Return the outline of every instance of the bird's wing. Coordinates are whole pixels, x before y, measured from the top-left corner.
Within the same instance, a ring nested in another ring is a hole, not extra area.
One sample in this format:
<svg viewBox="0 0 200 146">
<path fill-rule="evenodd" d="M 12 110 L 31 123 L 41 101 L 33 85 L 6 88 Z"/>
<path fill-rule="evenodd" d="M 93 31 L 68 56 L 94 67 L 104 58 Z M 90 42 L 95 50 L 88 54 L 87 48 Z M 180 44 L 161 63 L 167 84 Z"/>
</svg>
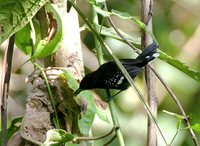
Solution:
<svg viewBox="0 0 200 146">
<path fill-rule="evenodd" d="M 124 65 L 133 65 L 131 66 L 139 64 L 143 61 L 135 59 L 134 59 L 120 59 L 120 63 L 121 61 L 122 65 L 126 66 Z"/>
<path fill-rule="evenodd" d="M 134 77 L 142 71 L 143 69 L 139 67 L 130 65 L 124 65 L 125 68 L 129 74 L 132 78 Z"/>
</svg>

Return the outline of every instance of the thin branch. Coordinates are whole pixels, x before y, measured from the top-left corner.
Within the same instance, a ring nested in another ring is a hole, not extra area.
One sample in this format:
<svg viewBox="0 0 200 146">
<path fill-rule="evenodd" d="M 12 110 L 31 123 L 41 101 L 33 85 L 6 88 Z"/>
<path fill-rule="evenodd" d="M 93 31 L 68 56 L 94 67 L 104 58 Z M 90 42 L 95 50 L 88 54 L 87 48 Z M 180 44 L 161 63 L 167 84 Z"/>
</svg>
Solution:
<svg viewBox="0 0 200 146">
<path fill-rule="evenodd" d="M 169 93 L 177 105 L 183 116 L 187 116 L 186 115 L 182 106 L 178 99 L 175 95 L 171 90 L 170 88 L 164 81 L 160 76 L 153 68 L 148 65 L 147 65 L 154 73 L 156 76 L 161 82 L 166 89 Z M 123 34 L 120 33 L 117 28 L 112 21 L 112 20 L 109 16 L 108 19 L 111 25 L 115 30 L 117 33 L 127 45 L 131 47 L 138 55 L 139 53 L 139 51 L 124 37 Z M 196 146 L 199 146 L 197 138 L 192 129 L 192 128 L 189 129 L 190 133 L 190 134 Z M 184 120 L 187 126 L 190 127 L 190 124 L 188 118 L 187 118 Z"/>
<path fill-rule="evenodd" d="M 123 66 L 118 59 L 113 53 L 111 49 L 107 46 L 101 37 L 88 20 L 88 19 L 78 7 L 70 0 L 69 1 L 69 2 L 76 10 L 80 16 L 88 26 L 93 34 L 94 34 L 102 46 L 108 53 L 116 63 L 119 68 L 122 72 L 124 76 L 125 76 L 127 80 L 130 84 L 133 89 L 135 90 L 138 97 L 140 99 L 144 106 L 146 110 L 149 115 L 154 121 L 166 145 L 167 145 L 166 139 L 164 137 L 164 135 L 163 135 L 161 130 L 157 123 L 156 119 L 155 119 L 153 114 L 152 114 L 148 104 L 147 105 L 146 101 L 133 82 L 132 78 L 130 76 L 127 71 Z"/>
<path fill-rule="evenodd" d="M 120 127 L 118 119 L 116 110 L 115 105 L 113 100 L 112 99 L 108 101 L 110 102 L 108 102 L 110 110 L 113 123 L 114 126 Z M 117 130 L 116 128 L 116 133 L 120 146 L 125 146 L 125 145 L 122 133 L 120 128 L 118 128 Z M 109 89 L 106 90 L 108 97 L 108 99 L 112 97 L 111 96 Z"/>
<path fill-rule="evenodd" d="M 115 106 L 114 101 L 112 99 L 107 103 L 109 104 L 109 108 L 110 110 L 113 123 L 113 125 L 118 127 L 119 125 L 118 119 Z M 95 44 L 97 52 L 97 56 L 99 64 L 99 65 L 103 64 L 103 53 L 102 48 L 100 44 L 100 43 L 96 37 L 95 38 Z M 119 128 L 117 129 L 116 130 L 116 135 L 119 142 L 120 146 L 125 146 L 125 145 L 122 133 L 121 134 L 121 129 Z M 94 28 L 97 32 L 97 28 L 96 28 L 95 24 L 99 24 L 98 17 L 98 16 L 93 6 L 92 5 L 93 19 Z M 111 96 L 110 92 L 111 91 L 107 90 L 106 91 L 108 98 L 112 97 Z"/>
<path fill-rule="evenodd" d="M 126 43 L 128 45 L 132 48 L 133 48 L 136 53 L 138 54 L 140 53 L 137 48 L 128 41 L 120 32 L 114 24 L 111 18 L 109 16 L 108 19 L 111 25 L 117 33 Z M 153 120 L 148 119 L 150 120 L 148 120 L 149 124 L 148 123 L 149 127 L 153 127 L 153 129 L 149 131 L 152 131 L 151 134 L 148 134 L 152 136 L 150 139 L 150 137 L 147 139 L 152 141 L 152 142 L 147 142 L 153 145 L 157 145 L 155 144 L 152 144 L 152 143 L 154 140 L 154 143 L 158 143 L 156 142 L 157 140 L 156 135 L 155 131 L 156 132 L 154 123 L 155 121 Z M 154 99 L 148 100 L 151 101 L 150 106 L 155 116 L 157 113 L 157 99 L 155 95 L 155 93 L 151 94 L 148 95 Z M 154 82 L 154 79 L 153 79 L 149 82 L 148 80 L 147 85 L 148 83 L 147 88 L 148 86 L 150 90 L 153 91 L 155 90 L 155 84 L 154 86 L 153 83 L 149 83 L 153 81 Z M 105 6 L 105 7 L 107 11 L 106 3 Z M 148 17 L 148 22 L 150 18 L 151 17 Z M 164 138 L 163 136 L 164 141 L 166 142 Z M 153 87 L 154 89 L 152 89 Z M 152 77 L 152 74 L 151 75 Z M 151 121 L 151 124 L 150 122 Z M 152 122 L 153 121 L 153 124 Z M 161 134 L 162 136 L 162 133 Z"/>
<path fill-rule="evenodd" d="M 189 128 L 189 131 L 194 143 L 195 143 L 195 146 L 199 146 L 199 143 L 197 138 L 192 128 L 190 128 L 191 126 L 188 118 L 181 104 L 176 96 L 172 91 L 165 81 L 161 78 L 161 77 L 153 68 L 149 67 L 154 73 L 166 89 L 174 101 L 178 107 L 182 115 L 185 117 L 184 120 L 186 124 Z"/>
<path fill-rule="evenodd" d="M 86 141 L 91 140 L 97 140 L 102 139 L 110 135 L 116 130 L 120 127 L 114 126 L 109 132 L 102 136 L 90 137 L 76 137 L 72 140 L 75 144 L 76 143 L 83 140 L 88 140 Z"/>
<path fill-rule="evenodd" d="M 59 120 L 58 115 L 58 114 L 55 101 L 53 95 L 53 93 L 52 93 L 50 85 L 46 75 L 44 69 L 37 64 L 38 63 L 33 62 L 34 65 L 40 70 L 44 80 L 47 87 L 47 90 L 51 103 L 52 106 L 54 111 L 53 115 L 54 113 L 53 120 L 54 123 L 56 129 L 57 127 L 57 129 L 60 128 Z"/>
<path fill-rule="evenodd" d="M 6 146 L 7 144 L 6 137 L 7 129 L 6 131 L 7 125 L 7 102 L 9 90 L 9 86 L 11 73 L 12 62 L 12 58 L 13 54 L 14 46 L 15 35 L 12 35 L 9 40 L 9 44 L 7 49 L 5 53 L 4 63 L 5 73 L 2 83 L 3 83 L 2 92 L 2 97 L 1 114 L 2 131 L 2 146 Z"/>
<path fill-rule="evenodd" d="M 103 146 L 108 146 L 111 142 L 112 144 L 113 140 L 118 136 L 114 135 L 110 140 L 106 142 Z"/>
<path fill-rule="evenodd" d="M 123 35 L 122 33 L 121 35 L 121 33 L 117 28 L 110 17 L 108 17 L 108 20 L 110 24 L 116 32 L 122 39 L 123 40 L 125 41 L 127 45 L 128 45 L 132 48 L 133 48 L 136 53 L 139 54 L 140 54 L 140 53 L 137 48 L 126 39 Z M 107 9 L 108 11 L 106 3 L 104 3 L 104 7 L 106 11 Z"/>
</svg>

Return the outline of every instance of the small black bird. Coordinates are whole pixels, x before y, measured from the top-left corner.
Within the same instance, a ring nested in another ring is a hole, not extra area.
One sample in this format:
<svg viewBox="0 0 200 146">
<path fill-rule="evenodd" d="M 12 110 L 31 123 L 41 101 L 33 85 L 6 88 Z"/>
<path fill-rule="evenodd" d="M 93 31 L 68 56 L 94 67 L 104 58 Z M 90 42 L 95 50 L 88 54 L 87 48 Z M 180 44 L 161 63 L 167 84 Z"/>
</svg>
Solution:
<svg viewBox="0 0 200 146">
<path fill-rule="evenodd" d="M 121 91 L 127 89 L 130 85 L 127 80 L 124 76 L 121 71 L 115 63 L 114 61 L 111 61 L 101 65 L 97 70 L 86 75 L 81 81 L 79 88 L 74 92 L 74 96 L 78 95 L 81 91 L 91 89 L 97 88 L 108 89 L 117 89 Z M 145 48 L 143 52 L 135 59 L 120 59 L 120 61 L 131 77 L 133 78 L 142 71 L 144 66 L 145 66 L 152 60 L 159 56 L 159 52 L 157 51 L 158 45 L 154 43 L 153 43 L 146 48 Z"/>
</svg>

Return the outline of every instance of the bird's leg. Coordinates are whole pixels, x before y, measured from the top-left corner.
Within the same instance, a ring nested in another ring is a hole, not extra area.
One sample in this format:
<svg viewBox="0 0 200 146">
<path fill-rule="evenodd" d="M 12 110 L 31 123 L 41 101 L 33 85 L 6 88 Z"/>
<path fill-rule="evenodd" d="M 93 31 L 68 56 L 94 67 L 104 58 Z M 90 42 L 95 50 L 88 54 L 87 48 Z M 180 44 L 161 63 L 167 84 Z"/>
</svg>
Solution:
<svg viewBox="0 0 200 146">
<path fill-rule="evenodd" d="M 123 91 L 121 89 L 120 91 L 113 95 L 109 94 L 109 95 L 106 101 L 108 102 L 112 99 L 117 95 Z"/>
</svg>

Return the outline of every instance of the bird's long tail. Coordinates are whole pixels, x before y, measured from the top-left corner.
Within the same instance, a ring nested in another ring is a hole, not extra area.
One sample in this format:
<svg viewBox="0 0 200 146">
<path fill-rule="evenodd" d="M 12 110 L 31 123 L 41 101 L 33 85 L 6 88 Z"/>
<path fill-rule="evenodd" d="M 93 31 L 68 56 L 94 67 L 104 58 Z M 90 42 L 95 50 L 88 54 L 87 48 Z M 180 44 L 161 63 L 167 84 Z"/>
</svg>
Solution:
<svg viewBox="0 0 200 146">
<path fill-rule="evenodd" d="M 140 66 L 144 66 L 148 64 L 147 63 L 156 58 L 159 56 L 159 53 L 157 49 L 159 46 L 157 44 L 153 43 L 152 44 L 148 46 L 148 47 L 143 50 L 143 52 L 135 59 L 138 60 L 140 62 L 141 60 Z"/>
</svg>

